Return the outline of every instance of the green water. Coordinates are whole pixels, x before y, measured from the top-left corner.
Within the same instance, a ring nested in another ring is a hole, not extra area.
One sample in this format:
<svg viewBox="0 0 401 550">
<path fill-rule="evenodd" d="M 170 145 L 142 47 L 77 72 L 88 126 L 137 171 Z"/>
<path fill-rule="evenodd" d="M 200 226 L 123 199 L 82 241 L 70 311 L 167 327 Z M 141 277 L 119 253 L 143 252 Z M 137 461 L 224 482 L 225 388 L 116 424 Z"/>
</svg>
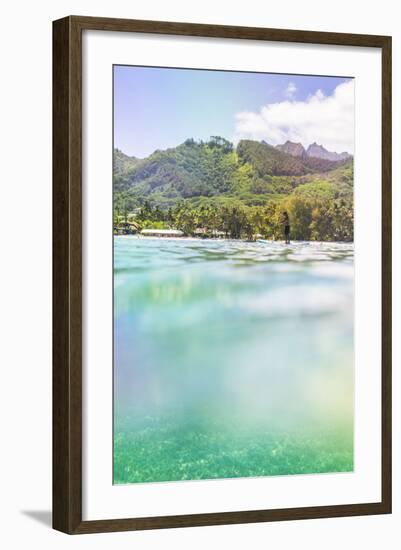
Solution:
<svg viewBox="0 0 401 550">
<path fill-rule="evenodd" d="M 159 239 L 126 236 L 114 238 L 114 483 L 126 483 L 352 471 L 353 467 L 353 245 L 338 243 L 280 243 L 177 239 Z"/>
</svg>

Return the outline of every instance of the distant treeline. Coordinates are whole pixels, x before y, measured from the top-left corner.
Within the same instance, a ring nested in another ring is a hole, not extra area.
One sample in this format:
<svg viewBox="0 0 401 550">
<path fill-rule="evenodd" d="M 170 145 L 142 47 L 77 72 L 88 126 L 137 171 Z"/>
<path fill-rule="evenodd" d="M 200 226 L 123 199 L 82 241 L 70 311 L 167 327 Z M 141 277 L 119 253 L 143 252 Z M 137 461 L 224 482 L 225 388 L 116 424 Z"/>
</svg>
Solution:
<svg viewBox="0 0 401 550">
<path fill-rule="evenodd" d="M 283 212 L 288 211 L 291 228 L 291 239 L 298 240 L 353 241 L 353 158 L 335 162 L 319 158 L 299 158 L 283 152 L 265 143 L 248 140 L 241 140 L 236 147 L 220 136 L 213 136 L 208 142 L 197 142 L 191 138 L 176 147 L 162 151 L 156 151 L 144 159 L 129 157 L 117 149 L 114 152 L 114 213 L 117 232 L 134 231 L 138 228 L 179 229 L 186 235 L 224 235 L 231 238 L 254 238 L 256 234 L 269 239 L 281 239 Z"/>
<path fill-rule="evenodd" d="M 195 207 L 185 200 L 175 206 L 164 211 L 157 206 L 153 207 L 147 202 L 133 213 L 115 211 L 115 225 L 135 221 L 136 227 L 132 231 L 147 228 L 172 228 L 181 230 L 187 236 L 199 235 L 210 236 L 218 234 L 234 239 L 254 239 L 258 237 L 277 240 L 283 238 L 283 213 L 288 212 L 291 230 L 291 238 L 295 240 L 338 241 L 353 241 L 353 203 L 344 199 L 312 199 L 300 196 L 293 195 L 281 201 L 270 201 L 264 206 L 246 206 L 240 203 L 225 205 L 204 205 Z"/>
</svg>

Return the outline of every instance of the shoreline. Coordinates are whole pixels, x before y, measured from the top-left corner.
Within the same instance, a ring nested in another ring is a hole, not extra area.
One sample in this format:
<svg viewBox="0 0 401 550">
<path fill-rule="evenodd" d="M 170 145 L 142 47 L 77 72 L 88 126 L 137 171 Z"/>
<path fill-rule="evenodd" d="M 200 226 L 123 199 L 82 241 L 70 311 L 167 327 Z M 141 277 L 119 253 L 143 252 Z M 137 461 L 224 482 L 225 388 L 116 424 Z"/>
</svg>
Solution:
<svg viewBox="0 0 401 550">
<path fill-rule="evenodd" d="M 147 236 L 141 235 L 127 234 L 125 235 L 113 235 L 113 238 L 127 238 L 141 240 L 175 241 L 225 242 L 237 242 L 253 244 L 267 244 L 271 245 L 274 244 L 287 246 L 291 246 L 297 244 L 321 245 L 322 244 L 333 244 L 350 245 L 354 246 L 354 241 L 313 241 L 293 240 L 287 245 L 284 240 L 279 240 L 257 239 L 253 240 L 243 239 L 221 238 L 213 238 L 191 237 L 184 236 L 180 237 L 172 236 Z"/>
</svg>

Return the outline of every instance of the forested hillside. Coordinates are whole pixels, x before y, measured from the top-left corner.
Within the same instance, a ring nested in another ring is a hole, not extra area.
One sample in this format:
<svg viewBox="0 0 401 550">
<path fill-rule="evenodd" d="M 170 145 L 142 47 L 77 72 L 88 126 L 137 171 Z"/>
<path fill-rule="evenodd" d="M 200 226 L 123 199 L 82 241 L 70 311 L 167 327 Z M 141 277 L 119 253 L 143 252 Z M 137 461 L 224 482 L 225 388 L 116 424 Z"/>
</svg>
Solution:
<svg viewBox="0 0 401 550">
<path fill-rule="evenodd" d="M 279 238 L 281 234 L 280 216 L 285 209 L 289 212 L 293 239 L 353 240 L 353 161 L 352 157 L 337 162 L 321 158 L 293 156 L 263 142 L 241 140 L 235 149 L 233 144 L 217 135 L 206 142 L 197 142 L 190 138 L 175 148 L 155 152 L 145 159 L 130 157 L 116 149 L 114 153 L 114 198 L 115 224 L 128 219 L 143 227 L 173 227 L 181 229 L 188 235 L 203 229 L 206 235 L 215 232 L 222 232 L 233 238 L 253 238 L 256 234 L 268 238 Z"/>
</svg>

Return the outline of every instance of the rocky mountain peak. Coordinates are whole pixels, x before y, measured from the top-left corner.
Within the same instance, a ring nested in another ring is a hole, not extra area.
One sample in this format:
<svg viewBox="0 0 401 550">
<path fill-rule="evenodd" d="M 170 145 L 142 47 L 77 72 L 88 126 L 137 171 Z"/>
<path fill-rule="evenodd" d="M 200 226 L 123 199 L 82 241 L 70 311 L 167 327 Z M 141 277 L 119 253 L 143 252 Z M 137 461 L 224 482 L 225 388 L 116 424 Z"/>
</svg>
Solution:
<svg viewBox="0 0 401 550">
<path fill-rule="evenodd" d="M 284 144 L 280 145 L 277 145 L 276 148 L 282 152 L 289 154 L 292 156 L 297 157 L 303 157 L 307 154 L 302 144 L 298 142 L 299 143 L 292 142 L 288 139 Z"/>
<path fill-rule="evenodd" d="M 322 145 L 317 143 L 316 140 L 305 149 L 301 143 L 298 143 L 288 140 L 283 144 L 277 145 L 275 149 L 292 156 L 301 158 L 310 157 L 322 159 L 336 162 L 342 160 L 352 157 L 349 153 L 345 152 L 340 153 L 329 151 Z"/>
<path fill-rule="evenodd" d="M 328 151 L 326 148 L 321 145 L 314 142 L 307 148 L 306 152 L 307 156 L 312 157 L 324 159 L 332 161 L 337 161 L 346 159 L 350 157 L 349 153 L 345 152 L 340 153 Z"/>
</svg>

